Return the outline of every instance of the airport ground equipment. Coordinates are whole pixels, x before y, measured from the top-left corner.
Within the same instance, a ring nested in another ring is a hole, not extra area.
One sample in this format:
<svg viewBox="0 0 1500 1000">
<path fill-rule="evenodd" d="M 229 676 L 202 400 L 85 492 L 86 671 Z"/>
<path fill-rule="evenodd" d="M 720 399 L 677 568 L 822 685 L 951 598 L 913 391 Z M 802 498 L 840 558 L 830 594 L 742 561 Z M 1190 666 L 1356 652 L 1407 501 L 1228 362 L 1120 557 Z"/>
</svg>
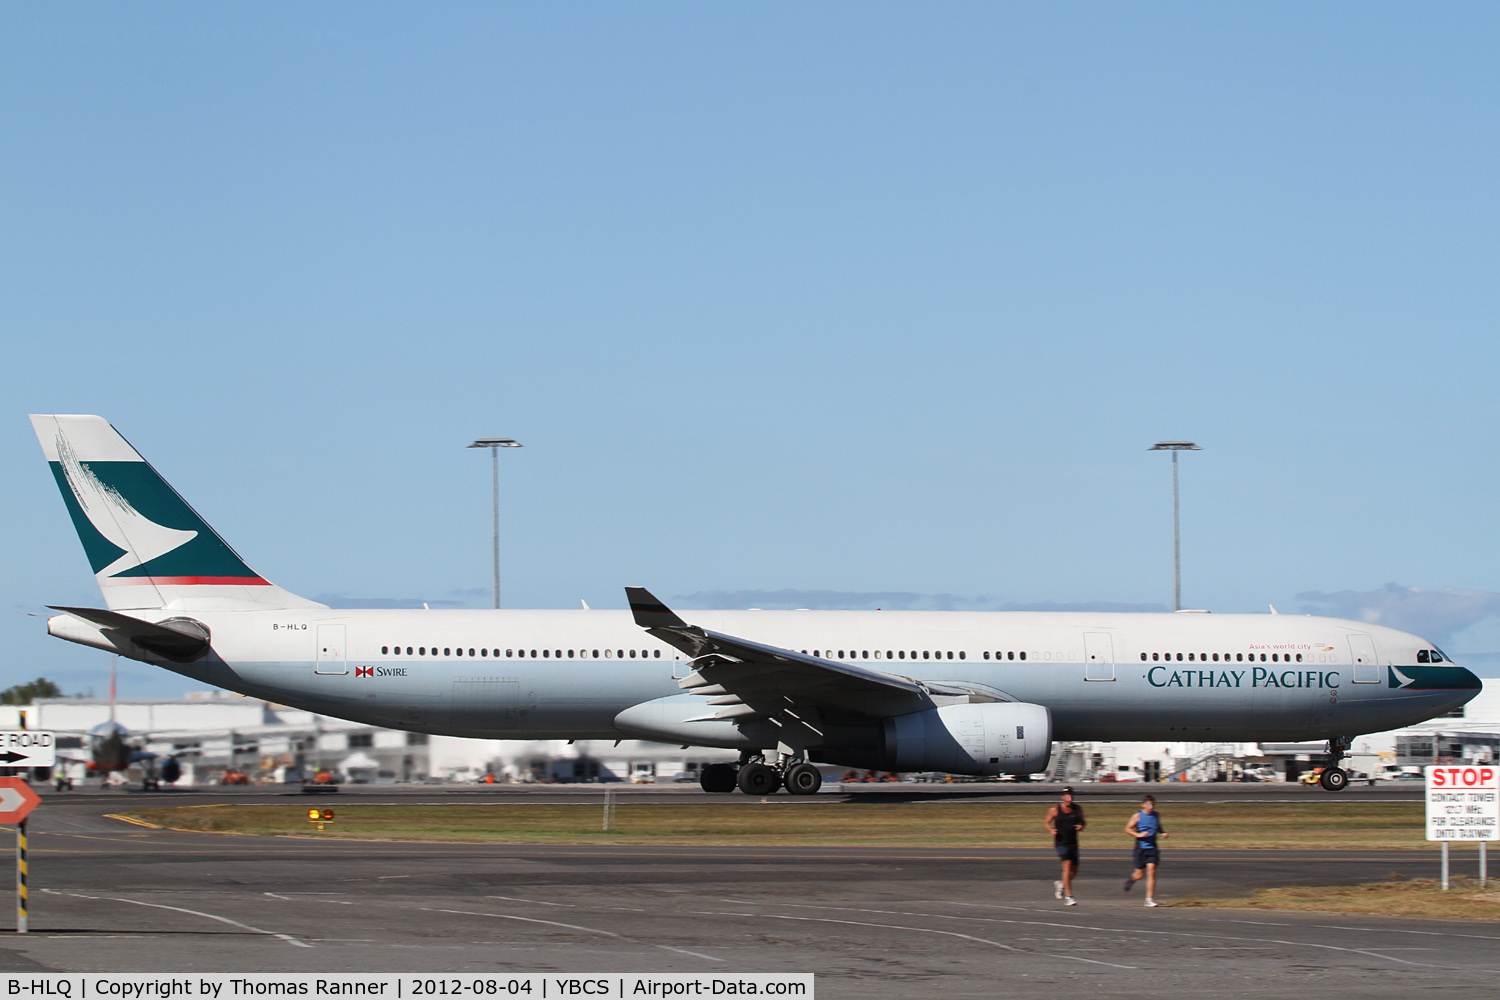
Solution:
<svg viewBox="0 0 1500 1000">
<path fill-rule="evenodd" d="M 310 808 L 308 811 L 308 819 L 310 823 L 317 823 L 319 833 L 324 830 L 324 825 L 335 821 L 335 814 L 333 809 L 326 809 Z"/>
</svg>

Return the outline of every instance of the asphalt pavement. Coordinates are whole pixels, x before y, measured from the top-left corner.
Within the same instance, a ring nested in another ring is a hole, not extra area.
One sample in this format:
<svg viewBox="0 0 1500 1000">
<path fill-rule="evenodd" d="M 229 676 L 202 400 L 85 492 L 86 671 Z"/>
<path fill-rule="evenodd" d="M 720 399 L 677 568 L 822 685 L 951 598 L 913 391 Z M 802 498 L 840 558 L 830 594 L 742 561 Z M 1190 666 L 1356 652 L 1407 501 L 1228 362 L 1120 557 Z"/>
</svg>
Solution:
<svg viewBox="0 0 1500 1000">
<path fill-rule="evenodd" d="M 814 972 L 821 997 L 1046 997 L 1083 992 L 1112 997 L 1402 997 L 1439 987 L 1489 991 L 1500 968 L 1500 923 L 1143 906 L 1140 891 L 1122 892 L 1128 852 L 1086 846 L 1073 908 L 1052 898 L 1056 863 L 1047 849 L 939 850 L 900 848 L 533 846 L 398 843 L 186 834 L 140 828 L 105 817 L 125 807 L 162 802 L 265 801 L 278 790 L 239 789 L 195 794 L 69 793 L 49 796 L 32 821 L 32 934 L 0 933 L 0 972 Z M 1437 874 L 1434 853 L 1344 850 L 1319 851 L 1165 850 L 1159 898 L 1243 896 L 1256 885 L 1348 883 Z M 443 789 L 370 787 L 298 802 L 452 800 Z M 1257 799 L 1300 795 L 1300 788 L 1251 785 L 1174 787 L 1171 793 Z M 599 794 L 598 788 L 483 789 L 484 795 L 553 800 Z M 855 791 L 866 796 L 986 794 L 977 786 Z M 678 800 L 676 788 L 623 789 L 641 801 Z M 1050 790 L 1021 787 L 1003 793 L 1046 803 Z M 1351 792 L 1406 799 L 1420 790 L 1379 788 Z M 737 795 L 703 797 L 730 806 L 754 803 Z M 1473 864 L 1460 848 L 1458 872 Z"/>
</svg>

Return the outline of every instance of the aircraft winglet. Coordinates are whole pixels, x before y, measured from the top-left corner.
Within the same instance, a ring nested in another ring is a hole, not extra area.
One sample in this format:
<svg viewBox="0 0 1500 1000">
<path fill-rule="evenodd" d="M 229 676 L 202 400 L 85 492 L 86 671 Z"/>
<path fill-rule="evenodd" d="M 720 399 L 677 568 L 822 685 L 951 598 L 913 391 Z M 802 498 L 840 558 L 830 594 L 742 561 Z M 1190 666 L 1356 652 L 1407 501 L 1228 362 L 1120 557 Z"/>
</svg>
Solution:
<svg viewBox="0 0 1500 1000">
<path fill-rule="evenodd" d="M 625 590 L 635 623 L 642 628 L 686 628 L 687 624 L 645 588 L 627 586 Z"/>
</svg>

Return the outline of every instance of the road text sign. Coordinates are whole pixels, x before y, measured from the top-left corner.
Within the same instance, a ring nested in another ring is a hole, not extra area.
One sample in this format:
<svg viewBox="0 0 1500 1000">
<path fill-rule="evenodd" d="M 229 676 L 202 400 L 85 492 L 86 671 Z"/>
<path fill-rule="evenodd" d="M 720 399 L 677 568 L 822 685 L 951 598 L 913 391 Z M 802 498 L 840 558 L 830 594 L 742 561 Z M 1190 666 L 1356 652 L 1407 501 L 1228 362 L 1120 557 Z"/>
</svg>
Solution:
<svg viewBox="0 0 1500 1000">
<path fill-rule="evenodd" d="M 42 731 L 0 731 L 0 765 L 14 767 L 49 767 L 55 764 L 56 741 L 52 732 Z"/>
<path fill-rule="evenodd" d="M 1442 765 L 1426 767 L 1426 839 L 1430 841 L 1487 841 L 1500 839 L 1500 767 L 1492 765 Z"/>
<path fill-rule="evenodd" d="M 2 777 L 0 781 L 0 824 L 17 824 L 22 822 L 41 801 L 39 797 L 22 777 Z"/>
</svg>

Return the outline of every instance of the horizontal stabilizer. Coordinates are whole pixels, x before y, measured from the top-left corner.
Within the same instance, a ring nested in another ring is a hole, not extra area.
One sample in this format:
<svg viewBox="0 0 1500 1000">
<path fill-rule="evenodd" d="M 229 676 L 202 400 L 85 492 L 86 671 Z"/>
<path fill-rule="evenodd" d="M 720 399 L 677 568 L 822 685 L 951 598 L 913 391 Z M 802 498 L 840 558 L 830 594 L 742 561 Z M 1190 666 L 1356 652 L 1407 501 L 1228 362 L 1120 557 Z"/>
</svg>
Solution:
<svg viewBox="0 0 1500 1000">
<path fill-rule="evenodd" d="M 191 618 L 173 618 L 161 623 L 147 622 L 121 613 L 100 609 L 54 606 L 49 606 L 54 610 L 66 613 L 100 627 L 124 633 L 136 646 L 176 662 L 187 662 L 196 658 L 209 648 L 211 636 L 208 627 Z"/>
</svg>

